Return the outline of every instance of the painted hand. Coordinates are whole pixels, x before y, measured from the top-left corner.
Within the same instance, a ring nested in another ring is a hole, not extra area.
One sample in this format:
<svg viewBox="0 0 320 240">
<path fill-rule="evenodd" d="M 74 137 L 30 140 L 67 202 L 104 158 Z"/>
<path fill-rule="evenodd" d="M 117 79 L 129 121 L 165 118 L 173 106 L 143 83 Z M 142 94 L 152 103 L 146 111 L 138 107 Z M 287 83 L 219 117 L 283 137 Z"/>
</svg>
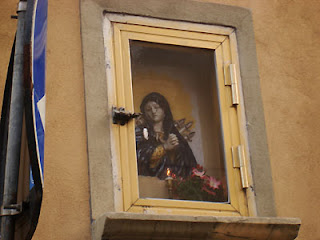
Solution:
<svg viewBox="0 0 320 240">
<path fill-rule="evenodd" d="M 169 151 L 172 150 L 179 145 L 179 141 L 176 135 L 174 134 L 169 134 L 169 136 L 167 140 L 163 145 L 166 151 L 167 150 Z"/>
</svg>

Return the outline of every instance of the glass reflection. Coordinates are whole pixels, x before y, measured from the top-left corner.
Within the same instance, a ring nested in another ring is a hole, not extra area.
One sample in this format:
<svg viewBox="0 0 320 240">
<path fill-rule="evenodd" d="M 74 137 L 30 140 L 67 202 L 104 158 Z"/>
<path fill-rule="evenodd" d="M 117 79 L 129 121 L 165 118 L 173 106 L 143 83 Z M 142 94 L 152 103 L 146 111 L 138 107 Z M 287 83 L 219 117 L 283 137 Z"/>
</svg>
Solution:
<svg viewBox="0 0 320 240">
<path fill-rule="evenodd" d="M 228 194 L 220 123 L 219 106 L 215 82 L 214 59 L 213 50 L 201 49 L 144 42 L 140 41 L 130 41 L 130 52 L 135 111 L 143 113 L 136 121 L 136 147 L 139 182 L 139 195 L 143 198 L 160 198 L 199 201 L 228 202 Z"/>
</svg>

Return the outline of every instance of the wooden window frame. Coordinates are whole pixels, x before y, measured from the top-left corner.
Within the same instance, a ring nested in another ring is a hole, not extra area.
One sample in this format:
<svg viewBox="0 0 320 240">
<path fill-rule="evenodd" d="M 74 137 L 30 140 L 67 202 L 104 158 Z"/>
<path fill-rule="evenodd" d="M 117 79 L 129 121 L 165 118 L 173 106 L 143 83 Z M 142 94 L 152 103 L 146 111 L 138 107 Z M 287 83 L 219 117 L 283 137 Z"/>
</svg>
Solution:
<svg viewBox="0 0 320 240">
<path fill-rule="evenodd" d="M 241 88 L 241 80 L 235 28 L 182 22 L 108 13 L 104 17 L 104 41 L 105 49 L 113 49 L 105 52 L 106 62 L 110 64 L 106 69 L 106 74 L 109 78 L 108 85 L 108 108 L 110 109 L 114 106 L 126 107 L 126 110 L 133 112 L 132 83 L 131 77 L 129 40 L 138 40 L 157 43 L 162 43 L 183 46 L 211 49 L 215 51 L 216 67 L 221 113 L 227 172 L 229 186 L 229 203 L 216 203 L 158 199 L 139 199 L 135 146 L 134 121 L 129 122 L 126 126 L 111 125 L 112 145 L 112 162 L 115 169 L 114 176 L 114 186 L 121 186 L 115 196 L 116 210 L 140 213 L 195 215 L 238 216 L 255 216 L 255 205 L 252 191 L 248 190 L 241 185 L 241 169 L 235 167 L 232 149 L 238 146 L 243 146 L 245 159 L 249 159 L 244 105 Z M 232 96 L 230 66 L 235 67 L 235 72 L 238 83 L 240 98 L 239 104 L 233 105 Z M 245 160 L 246 177 L 249 185 L 253 186 L 250 168 L 250 162 Z"/>
</svg>

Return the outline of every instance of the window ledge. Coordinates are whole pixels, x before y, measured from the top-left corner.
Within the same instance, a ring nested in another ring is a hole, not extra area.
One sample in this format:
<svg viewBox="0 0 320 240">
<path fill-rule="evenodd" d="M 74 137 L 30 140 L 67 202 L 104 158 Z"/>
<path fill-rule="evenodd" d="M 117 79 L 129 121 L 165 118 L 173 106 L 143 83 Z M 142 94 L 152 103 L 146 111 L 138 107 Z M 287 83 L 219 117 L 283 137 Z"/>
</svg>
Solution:
<svg viewBox="0 0 320 240">
<path fill-rule="evenodd" d="M 148 239 L 168 239 L 172 240 L 205 239 L 234 240 L 238 239 L 273 240 L 279 239 L 284 240 L 294 239 L 297 237 L 301 222 L 298 218 L 259 217 L 224 217 L 202 216 L 182 216 L 160 215 L 141 214 L 129 213 L 108 213 L 96 221 L 95 225 L 96 231 L 100 222 L 102 233 L 102 237 L 95 238 L 100 240 L 128 239 L 133 240 L 137 239 L 141 240 Z"/>
</svg>

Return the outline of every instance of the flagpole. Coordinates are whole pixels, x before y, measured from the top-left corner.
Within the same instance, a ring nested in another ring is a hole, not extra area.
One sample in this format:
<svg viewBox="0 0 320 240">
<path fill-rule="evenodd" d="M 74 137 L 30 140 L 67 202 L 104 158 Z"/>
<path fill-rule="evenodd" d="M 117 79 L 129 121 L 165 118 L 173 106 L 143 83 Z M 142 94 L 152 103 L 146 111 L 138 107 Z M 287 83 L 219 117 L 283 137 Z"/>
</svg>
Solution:
<svg viewBox="0 0 320 240">
<path fill-rule="evenodd" d="M 18 181 L 19 173 L 22 127 L 24 106 L 24 83 L 23 79 L 24 73 L 24 45 L 25 23 L 25 18 L 27 2 L 25 1 L 20 1 L 17 8 L 18 19 L 15 50 L 13 71 L 12 88 L 10 108 L 9 116 L 8 135 L 7 150 L 5 162 L 5 174 L 3 194 L 3 200 L 1 208 L 1 231 L 0 240 L 14 240 L 15 224 L 15 215 L 21 212 L 20 206 L 17 202 Z"/>
</svg>

